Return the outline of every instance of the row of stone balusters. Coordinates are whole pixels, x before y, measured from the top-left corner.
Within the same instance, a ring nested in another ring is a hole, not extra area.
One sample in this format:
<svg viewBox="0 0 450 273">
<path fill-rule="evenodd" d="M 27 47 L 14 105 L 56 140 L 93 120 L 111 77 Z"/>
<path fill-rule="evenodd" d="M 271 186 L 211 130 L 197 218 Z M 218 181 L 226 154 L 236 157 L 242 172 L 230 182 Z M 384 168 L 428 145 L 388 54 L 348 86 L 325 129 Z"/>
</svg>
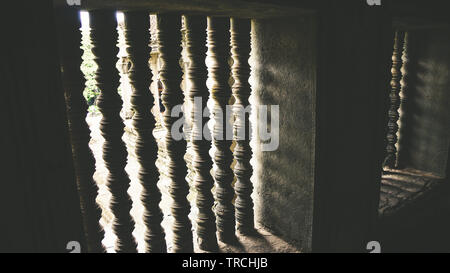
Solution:
<svg viewBox="0 0 450 273">
<path fill-rule="evenodd" d="M 215 114 L 216 124 L 213 131 L 215 151 L 214 160 L 217 167 L 215 177 L 211 177 L 212 160 L 208 153 L 212 143 L 205 139 L 203 127 L 209 120 L 204 116 L 200 126 L 194 125 L 192 133 L 194 155 L 193 164 L 196 173 L 194 181 L 197 192 L 196 204 L 199 211 L 196 221 L 199 249 L 213 251 L 218 249 L 216 230 L 220 241 L 229 242 L 235 240 L 235 227 L 242 233 L 253 232 L 253 203 L 251 198 L 252 188 L 250 178 L 252 174 L 248 116 L 237 115 L 233 129 L 244 128 L 246 133 L 245 140 L 237 140 L 234 155 L 236 162 L 234 173 L 231 167 L 233 156 L 230 147 L 232 141 L 225 138 L 226 119 L 218 119 Z M 117 24 L 115 12 L 99 10 L 90 12 L 92 49 L 97 65 L 96 80 L 99 91 L 98 106 L 102 116 L 100 131 L 105 140 L 103 148 L 103 160 L 109 172 L 107 184 L 112 195 L 111 209 L 115 217 L 113 227 L 117 240 L 115 250 L 119 252 L 136 252 L 137 244 L 133 236 L 134 222 L 130 214 L 132 202 L 127 192 L 130 180 L 125 170 L 127 151 L 122 138 L 124 126 L 119 114 L 122 102 L 117 90 L 119 83 L 119 76 L 115 65 L 117 61 Z M 206 45 L 211 59 L 210 76 L 213 81 L 211 94 L 215 104 L 213 115 L 218 109 L 224 111 L 233 91 L 236 100 L 235 106 L 247 107 L 251 90 L 248 81 L 250 70 L 248 62 L 250 50 L 250 21 L 245 19 L 209 18 L 202 16 L 185 16 L 189 65 L 187 76 L 191 83 L 189 98 L 201 97 L 203 109 L 210 93 L 206 85 L 208 71 L 205 62 Z M 148 63 L 150 50 L 149 12 L 133 11 L 125 13 L 125 36 L 129 57 L 132 64 L 129 75 L 132 92 L 131 104 L 134 110 L 133 125 L 137 131 L 136 154 L 140 167 L 138 178 L 144 189 L 141 199 L 145 208 L 146 252 L 167 252 L 164 231 L 161 225 L 163 215 L 159 206 L 161 194 L 157 187 L 159 174 L 155 164 L 157 156 L 157 144 L 152 134 L 156 122 L 150 110 L 155 101 L 149 91 L 152 75 Z M 183 158 L 186 150 L 186 140 L 176 141 L 171 135 L 171 127 L 177 118 L 171 117 L 170 112 L 175 106 L 183 103 L 184 97 L 180 85 L 182 78 L 182 70 L 179 64 L 181 53 L 181 16 L 177 15 L 157 15 L 158 45 L 162 66 L 158 74 L 164 88 L 162 100 L 165 107 L 164 122 L 167 132 L 165 141 L 169 159 L 170 193 L 174 203 L 171 208 L 173 217 L 173 252 L 193 252 L 193 237 L 189 218 L 190 206 L 187 198 L 189 186 L 186 180 L 187 168 Z M 98 189 L 93 178 L 95 162 L 88 146 L 89 130 L 84 119 L 87 109 L 83 101 L 84 78 L 79 70 L 81 61 L 79 18 L 72 14 L 73 20 L 67 20 L 66 49 L 63 53 L 63 79 L 68 105 L 68 115 L 89 251 L 96 252 L 106 251 L 101 242 L 104 234 L 99 223 L 101 213 L 95 201 Z M 228 83 L 230 71 L 228 60 L 231 52 L 233 59 L 232 74 L 235 81 L 231 89 Z M 217 185 L 215 199 L 211 191 L 215 181 Z M 191 115 L 204 111 L 194 107 Z M 216 211 L 213 211 L 214 200 L 218 201 Z M 233 190 L 232 184 L 235 175 L 237 180 Z M 236 193 L 235 207 L 232 202 Z M 203 138 L 194 137 L 201 133 Z"/>
<path fill-rule="evenodd" d="M 399 124 L 401 120 L 399 111 L 405 112 L 408 89 L 408 64 L 409 62 L 408 33 L 401 30 L 396 30 L 394 33 L 394 40 L 391 73 L 391 83 L 390 81 L 391 89 L 389 95 L 390 101 L 388 113 L 388 123 L 386 143 L 386 155 L 384 163 L 384 167 L 393 168 L 398 168 L 400 164 L 401 148 L 399 144 L 401 141 L 398 136 L 402 137 L 399 133 Z"/>
</svg>

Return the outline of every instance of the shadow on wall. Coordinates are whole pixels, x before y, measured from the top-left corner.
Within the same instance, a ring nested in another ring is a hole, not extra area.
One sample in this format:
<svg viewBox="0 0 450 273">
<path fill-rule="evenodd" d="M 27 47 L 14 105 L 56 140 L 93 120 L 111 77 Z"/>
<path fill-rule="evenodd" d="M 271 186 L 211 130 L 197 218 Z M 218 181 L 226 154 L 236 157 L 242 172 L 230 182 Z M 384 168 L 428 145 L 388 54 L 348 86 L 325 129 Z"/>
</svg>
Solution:
<svg viewBox="0 0 450 273">
<path fill-rule="evenodd" d="M 257 163 L 253 178 L 260 182 L 255 184 L 255 217 L 258 222 L 283 238 L 293 243 L 305 253 L 311 250 L 312 217 L 314 170 L 315 104 L 315 48 L 314 43 L 315 27 L 313 17 L 305 16 L 300 18 L 285 18 L 266 20 L 254 20 L 252 27 L 252 57 L 254 61 L 252 65 L 252 86 L 253 90 L 252 103 L 259 105 L 279 105 L 279 145 L 277 150 L 263 152 L 254 147 L 254 155 Z"/>
<path fill-rule="evenodd" d="M 450 50 L 450 29 L 437 29 L 435 30 L 423 30 L 410 32 L 410 57 L 411 65 L 408 69 L 411 73 L 407 93 L 407 112 L 401 123 L 407 127 L 402 129 L 401 134 L 405 136 L 400 144 L 402 165 L 416 169 L 433 173 L 439 176 L 444 176 L 450 135 Z"/>
</svg>

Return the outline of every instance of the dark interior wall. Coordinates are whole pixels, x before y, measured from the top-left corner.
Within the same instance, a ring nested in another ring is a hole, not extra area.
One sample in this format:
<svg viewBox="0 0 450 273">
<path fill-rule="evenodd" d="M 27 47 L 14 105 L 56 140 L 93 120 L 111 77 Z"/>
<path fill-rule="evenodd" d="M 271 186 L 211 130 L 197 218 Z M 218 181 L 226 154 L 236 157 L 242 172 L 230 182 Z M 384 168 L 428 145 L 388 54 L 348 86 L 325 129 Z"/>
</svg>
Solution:
<svg viewBox="0 0 450 273">
<path fill-rule="evenodd" d="M 252 26 L 252 73 L 253 103 L 260 105 L 279 105 L 279 148 L 274 151 L 261 151 L 260 146 L 254 147 L 254 153 L 257 164 L 254 175 L 256 190 L 256 201 L 255 210 L 256 218 L 259 223 L 292 242 L 304 252 L 311 251 L 311 246 L 314 170 L 315 112 L 316 23 L 314 15 L 306 15 L 295 18 L 284 18 L 265 20 L 254 20 Z"/>
<path fill-rule="evenodd" d="M 385 147 L 390 71 L 393 42 L 392 22 L 386 11 L 385 6 L 368 6 L 365 1 L 324 1 L 318 13 L 318 54 L 317 77 L 317 125 L 314 199 L 313 252 L 367 252 L 366 246 L 369 241 L 375 240 L 373 233 L 377 217 L 382 158 L 383 160 Z"/>
<path fill-rule="evenodd" d="M 65 113 L 64 97 L 60 82 L 52 1 L 9 1 L 4 7 L 8 14 L 1 17 L 1 25 L 5 27 L 2 34 L 1 67 L 1 97 L 0 104 L 2 123 L 1 135 L 2 145 L 2 176 L 0 182 L 0 215 L 1 219 L 0 232 L 0 252 L 67 252 L 66 246 L 69 241 L 78 241 L 84 245 L 80 208 L 73 169 Z"/>
<path fill-rule="evenodd" d="M 402 165 L 444 176 L 450 135 L 450 29 L 445 29 L 409 30 L 410 42 L 410 51 L 409 58 L 411 63 L 407 94 L 407 108 L 405 112 L 405 129 L 401 131 L 403 140 L 400 146 Z"/>
</svg>

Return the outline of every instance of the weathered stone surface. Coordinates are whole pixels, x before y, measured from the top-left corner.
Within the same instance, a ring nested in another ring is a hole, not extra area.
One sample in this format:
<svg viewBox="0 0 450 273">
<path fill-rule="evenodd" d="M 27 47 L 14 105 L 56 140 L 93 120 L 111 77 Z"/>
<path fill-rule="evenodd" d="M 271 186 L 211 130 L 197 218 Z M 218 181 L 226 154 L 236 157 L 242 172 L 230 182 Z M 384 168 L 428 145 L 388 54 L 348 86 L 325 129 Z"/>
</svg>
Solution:
<svg viewBox="0 0 450 273">
<path fill-rule="evenodd" d="M 251 84 L 254 92 L 250 100 L 254 105 L 279 105 L 279 118 L 280 122 L 279 135 L 279 146 L 277 150 L 268 152 L 261 151 L 259 142 L 253 143 L 255 173 L 253 177 L 255 188 L 255 215 L 256 221 L 280 234 L 285 238 L 294 242 L 297 247 L 306 252 L 311 250 L 314 174 L 315 116 L 315 83 L 316 79 L 315 70 L 316 61 L 315 36 L 315 21 L 313 17 L 302 17 L 300 18 L 286 18 L 274 20 L 255 20 L 252 27 Z"/>
<path fill-rule="evenodd" d="M 409 205 L 430 192 L 438 185 L 442 183 L 442 177 L 439 177 L 432 174 L 411 169 L 398 170 L 394 169 L 385 169 L 383 172 L 380 191 L 379 216 L 383 217 L 394 214 L 403 208 Z"/>
<path fill-rule="evenodd" d="M 436 174 L 440 177 L 445 175 L 450 135 L 449 125 L 450 121 L 450 54 L 448 49 L 450 45 L 450 28 L 432 30 L 416 30 L 408 32 L 409 55 L 407 86 L 407 100 L 403 103 L 407 106 L 402 117 L 399 144 L 399 159 L 402 166 Z"/>
</svg>

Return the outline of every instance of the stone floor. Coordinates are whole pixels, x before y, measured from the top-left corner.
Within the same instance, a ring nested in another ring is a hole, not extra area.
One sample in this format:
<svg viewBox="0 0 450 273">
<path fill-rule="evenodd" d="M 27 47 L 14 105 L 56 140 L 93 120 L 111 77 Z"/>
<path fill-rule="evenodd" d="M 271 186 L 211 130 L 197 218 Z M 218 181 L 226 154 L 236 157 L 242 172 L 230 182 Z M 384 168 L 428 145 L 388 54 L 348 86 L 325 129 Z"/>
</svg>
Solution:
<svg viewBox="0 0 450 273">
<path fill-rule="evenodd" d="M 101 223 L 105 230 L 105 238 L 103 242 L 106 247 L 108 252 L 114 252 L 115 236 L 112 231 L 111 225 L 114 217 L 109 207 L 109 201 L 111 196 L 105 184 L 105 178 L 108 172 L 103 163 L 102 156 L 102 145 L 104 141 L 99 131 L 99 123 L 102 116 L 89 114 L 87 118 L 87 121 L 91 129 L 91 137 L 90 146 L 94 154 L 96 161 L 96 170 L 94 178 L 99 187 L 99 193 L 97 201 L 103 211 L 102 216 Z M 299 252 L 299 250 L 285 241 L 261 227 L 257 227 L 257 233 L 253 236 L 246 236 L 238 235 L 236 244 L 230 245 L 219 242 L 220 252 L 234 252 L 232 253 L 245 252 L 250 253 Z M 131 145 L 127 145 L 129 150 L 128 163 L 126 169 L 130 177 L 131 181 L 130 187 L 128 191 L 133 201 L 133 206 L 131 213 L 136 223 L 135 229 L 133 233 L 138 243 L 138 252 L 144 252 L 145 247 L 144 239 L 145 226 L 143 222 L 143 215 L 144 209 L 139 199 L 142 188 L 137 179 L 137 174 L 139 166 L 137 162 Z M 171 200 L 168 194 L 169 179 L 162 174 L 159 179 L 158 186 L 162 193 L 162 200 L 160 204 L 164 217 L 162 224 L 166 234 L 166 239 L 169 253 L 172 247 L 172 234 L 171 227 L 173 219 L 170 212 Z M 191 220 L 195 219 L 196 215 L 195 198 L 195 192 L 191 191 L 188 197 L 191 203 L 191 212 L 189 216 Z M 164 168 L 164 164 L 161 155 L 156 163 L 159 169 Z M 156 132 L 154 136 L 158 139 L 163 139 L 163 132 Z M 124 134 L 124 141 L 128 144 L 131 142 L 129 138 L 130 134 Z M 194 243 L 195 252 L 203 252 L 198 249 L 196 244 Z M 127 128 L 130 128 L 130 120 L 125 122 Z M 195 231 L 195 221 L 192 221 L 194 231 Z M 194 232 L 194 241 L 196 243 L 195 232 Z M 160 170 L 161 173 L 165 172 Z"/>
<path fill-rule="evenodd" d="M 412 203 L 426 194 L 444 181 L 444 178 L 433 174 L 409 168 L 403 169 L 393 169 L 385 168 L 383 171 L 382 176 L 380 192 L 379 215 L 382 216 L 391 215 L 396 212 Z"/>
</svg>

